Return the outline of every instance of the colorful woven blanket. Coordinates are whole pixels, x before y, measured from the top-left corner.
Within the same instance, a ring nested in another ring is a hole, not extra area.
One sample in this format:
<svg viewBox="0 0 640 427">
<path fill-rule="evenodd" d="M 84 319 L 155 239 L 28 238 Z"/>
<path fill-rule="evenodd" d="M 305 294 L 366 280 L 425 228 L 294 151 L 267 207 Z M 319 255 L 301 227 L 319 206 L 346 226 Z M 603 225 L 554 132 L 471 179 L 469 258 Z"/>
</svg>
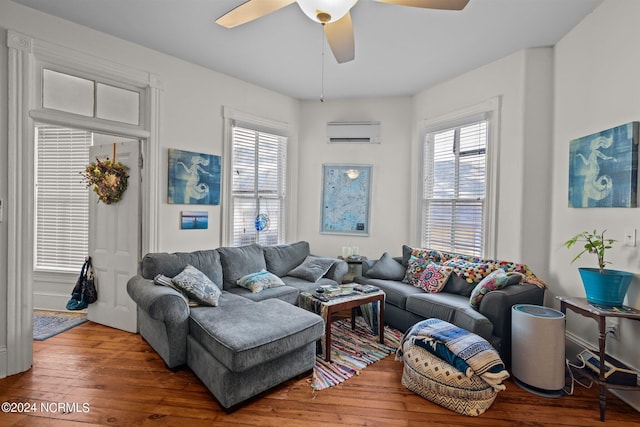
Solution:
<svg viewBox="0 0 640 427">
<path fill-rule="evenodd" d="M 403 353 L 402 348 L 406 342 L 423 347 L 435 355 L 455 366 L 468 377 L 475 373 L 498 392 L 506 388 L 502 382 L 510 376 L 504 364 L 496 350 L 483 338 L 475 334 L 439 319 L 432 318 L 417 323 L 405 333 L 396 354 L 396 360 L 402 360 Z"/>
</svg>

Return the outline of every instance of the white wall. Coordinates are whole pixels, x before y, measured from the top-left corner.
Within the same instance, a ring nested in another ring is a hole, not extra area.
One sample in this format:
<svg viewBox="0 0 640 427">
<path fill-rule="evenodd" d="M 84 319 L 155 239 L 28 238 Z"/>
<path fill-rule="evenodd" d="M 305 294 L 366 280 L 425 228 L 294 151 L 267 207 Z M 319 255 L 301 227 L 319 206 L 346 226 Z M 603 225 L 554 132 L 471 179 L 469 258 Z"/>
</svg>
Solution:
<svg viewBox="0 0 640 427">
<path fill-rule="evenodd" d="M 158 244 L 160 251 L 186 251 L 220 246 L 221 206 L 199 206 L 199 210 L 209 211 L 209 229 L 205 231 L 183 231 L 179 229 L 179 211 L 194 208 L 186 205 L 170 205 L 166 203 L 167 173 L 167 150 L 171 148 L 222 155 L 223 139 L 222 107 L 227 106 L 239 111 L 289 124 L 291 135 L 289 142 L 289 157 L 295 159 L 298 155 L 297 141 L 299 108 L 297 100 L 171 57 L 33 10 L 7 0 L 0 0 L 0 99 L 7 100 L 7 61 L 6 30 L 11 29 L 35 38 L 45 40 L 110 61 L 157 75 L 164 85 L 161 97 L 160 129 L 159 133 L 161 166 L 159 176 L 161 192 L 158 209 L 160 229 Z M 7 278 L 6 273 L 7 253 L 7 227 L 12 227 L 5 219 L 0 225 L 0 288 L 0 365 L 5 365 L 1 359 L 7 342 L 6 325 Z M 66 301 L 74 283 L 56 283 L 54 279 L 52 287 L 35 289 L 37 305 L 43 307 L 51 299 L 52 308 L 60 308 L 60 301 Z M 0 135 L 0 199 L 7 202 L 7 134 L 4 130 Z M 6 130 L 8 113 L 6 102 L 0 102 L 0 129 Z M 288 174 L 292 182 L 296 182 L 296 165 Z M 297 202 L 293 191 L 293 203 Z"/>
<path fill-rule="evenodd" d="M 418 176 L 420 166 L 421 132 L 425 118 L 435 120 L 441 117 L 480 104 L 494 97 L 501 97 L 498 161 L 498 219 L 495 257 L 528 264 L 534 272 L 544 279 L 547 275 L 547 265 L 546 250 L 549 225 L 548 214 L 548 193 L 550 182 L 544 170 L 551 139 L 551 104 L 552 48 L 541 48 L 520 51 L 417 94 L 414 98 L 415 134 L 412 150 L 412 176 Z M 532 155 L 537 161 L 530 165 Z M 531 228 L 531 221 L 535 222 L 535 228 Z M 412 194 L 419 194 L 417 187 Z"/>
<path fill-rule="evenodd" d="M 585 295 L 576 267 L 596 267 L 595 256 L 586 257 L 571 265 L 570 261 L 576 253 L 563 248 L 563 242 L 573 235 L 585 230 L 606 229 L 609 237 L 622 241 L 626 229 L 640 229 L 640 213 L 638 208 L 601 208 L 579 209 L 568 207 L 568 184 L 569 140 L 629 122 L 640 120 L 640 86 L 637 81 L 640 74 L 640 57 L 636 54 L 640 41 L 640 27 L 636 24 L 640 18 L 640 3 L 635 0 L 607 0 L 558 43 L 555 50 L 555 121 L 553 153 L 552 226 L 549 242 L 551 291 L 556 295 Z M 640 368 L 640 322 L 621 320 L 619 327 L 619 341 L 609 339 L 606 346 L 611 353 L 636 368 Z M 637 275 L 630 286 L 626 303 L 640 308 L 640 258 L 639 247 L 625 247 L 619 242 L 606 258 L 613 263 L 611 268 L 633 272 Z M 596 325 L 594 321 L 569 313 L 567 327 L 570 332 L 592 343 L 597 343 Z M 640 406 L 638 393 L 630 394 Z"/>
<path fill-rule="evenodd" d="M 300 130 L 298 238 L 309 241 L 313 253 L 329 256 L 340 256 L 342 246 L 359 246 L 361 255 L 377 259 L 386 251 L 395 256 L 401 255 L 401 246 L 410 240 L 408 225 L 410 208 L 409 203 L 410 182 L 412 178 L 407 166 L 410 162 L 411 130 L 412 117 L 411 108 L 411 98 L 407 97 L 343 100 L 307 101 L 301 103 Z M 320 234 L 321 197 L 322 187 L 322 163 L 342 163 L 373 164 L 371 206 L 371 222 L 369 236 L 359 236 Z M 326 123 L 334 121 L 381 121 L 381 144 L 327 144 L 326 139 Z"/>
</svg>

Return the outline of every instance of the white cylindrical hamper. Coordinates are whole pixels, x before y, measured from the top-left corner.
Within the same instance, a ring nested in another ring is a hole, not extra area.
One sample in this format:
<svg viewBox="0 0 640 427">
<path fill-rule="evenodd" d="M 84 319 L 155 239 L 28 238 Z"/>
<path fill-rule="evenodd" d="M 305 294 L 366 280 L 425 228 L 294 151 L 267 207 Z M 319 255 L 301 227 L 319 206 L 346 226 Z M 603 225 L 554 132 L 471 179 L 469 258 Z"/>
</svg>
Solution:
<svg viewBox="0 0 640 427">
<path fill-rule="evenodd" d="M 532 393 L 546 397 L 558 397 L 562 395 L 565 382 L 565 315 L 561 312 L 547 307 L 525 304 L 512 306 L 512 373 L 517 384 L 522 388 Z"/>
</svg>

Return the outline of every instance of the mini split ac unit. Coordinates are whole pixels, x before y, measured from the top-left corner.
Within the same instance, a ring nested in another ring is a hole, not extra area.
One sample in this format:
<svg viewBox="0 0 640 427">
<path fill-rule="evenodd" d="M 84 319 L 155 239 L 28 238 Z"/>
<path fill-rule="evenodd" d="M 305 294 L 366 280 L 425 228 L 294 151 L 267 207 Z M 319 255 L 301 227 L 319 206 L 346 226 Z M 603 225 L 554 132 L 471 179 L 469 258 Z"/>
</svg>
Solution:
<svg viewBox="0 0 640 427">
<path fill-rule="evenodd" d="M 380 122 L 329 122 L 327 125 L 327 143 L 380 143 Z"/>
</svg>

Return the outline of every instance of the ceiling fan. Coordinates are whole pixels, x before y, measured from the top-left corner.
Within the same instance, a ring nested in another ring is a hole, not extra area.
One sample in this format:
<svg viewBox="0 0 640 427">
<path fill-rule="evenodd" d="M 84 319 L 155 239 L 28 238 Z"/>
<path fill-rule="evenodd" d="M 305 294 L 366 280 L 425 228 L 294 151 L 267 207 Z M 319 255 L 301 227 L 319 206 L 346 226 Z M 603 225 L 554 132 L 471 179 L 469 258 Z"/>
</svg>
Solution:
<svg viewBox="0 0 640 427">
<path fill-rule="evenodd" d="M 218 18 L 215 22 L 223 27 L 232 28 L 249 22 L 276 11 L 293 3 L 297 3 L 305 14 L 311 19 L 322 24 L 324 28 L 324 32 L 330 47 L 338 63 L 343 63 L 353 60 L 355 56 L 354 36 L 350 12 L 351 8 L 356 4 L 358 0 L 249 0 Z M 455 10 L 462 10 L 470 0 L 374 0 L 383 3 L 432 9 Z"/>
</svg>

